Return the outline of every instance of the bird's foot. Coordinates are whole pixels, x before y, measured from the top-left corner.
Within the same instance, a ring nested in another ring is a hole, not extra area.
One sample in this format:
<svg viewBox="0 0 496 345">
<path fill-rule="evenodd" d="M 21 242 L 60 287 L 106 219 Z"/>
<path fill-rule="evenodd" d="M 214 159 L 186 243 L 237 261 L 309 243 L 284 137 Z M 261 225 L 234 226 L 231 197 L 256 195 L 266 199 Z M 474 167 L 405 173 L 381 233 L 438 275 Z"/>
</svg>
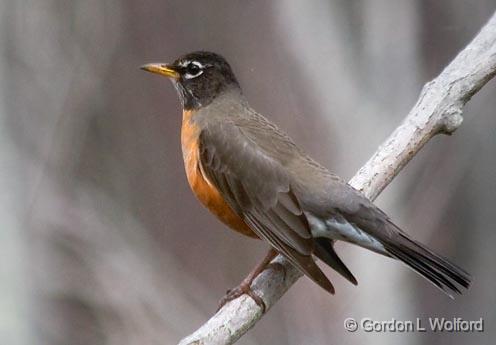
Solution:
<svg viewBox="0 0 496 345">
<path fill-rule="evenodd" d="M 225 296 L 220 300 L 219 305 L 217 311 L 221 309 L 226 303 L 235 299 L 244 294 L 248 295 L 254 300 L 257 305 L 261 307 L 263 314 L 266 310 L 266 305 L 262 298 L 254 293 L 251 288 L 251 285 L 254 279 L 264 270 L 269 267 L 277 270 L 281 269 L 284 270 L 284 280 L 286 272 L 284 268 L 281 264 L 277 263 L 271 263 L 272 259 L 278 254 L 274 249 L 270 249 L 265 257 L 249 274 L 242 282 L 240 285 L 235 288 L 228 290 Z"/>
<path fill-rule="evenodd" d="M 239 297 L 244 294 L 248 295 L 254 300 L 256 304 L 262 308 L 262 313 L 265 313 L 266 309 L 266 305 L 262 298 L 255 293 L 251 288 L 251 284 L 253 280 L 249 281 L 245 279 L 240 285 L 234 288 L 227 290 L 226 294 L 219 302 L 219 306 L 217 311 L 223 307 L 227 303 Z M 271 270 L 282 272 L 284 281 L 286 278 L 286 268 L 281 264 L 276 262 L 267 264 L 266 269 L 273 269 Z"/>
<path fill-rule="evenodd" d="M 245 294 L 251 297 L 258 306 L 262 308 L 262 313 L 265 313 L 266 308 L 265 303 L 262 298 L 255 293 L 251 288 L 251 281 L 243 281 L 240 285 L 227 291 L 225 296 L 220 300 L 219 305 L 217 311 L 221 309 L 225 304 Z"/>
</svg>

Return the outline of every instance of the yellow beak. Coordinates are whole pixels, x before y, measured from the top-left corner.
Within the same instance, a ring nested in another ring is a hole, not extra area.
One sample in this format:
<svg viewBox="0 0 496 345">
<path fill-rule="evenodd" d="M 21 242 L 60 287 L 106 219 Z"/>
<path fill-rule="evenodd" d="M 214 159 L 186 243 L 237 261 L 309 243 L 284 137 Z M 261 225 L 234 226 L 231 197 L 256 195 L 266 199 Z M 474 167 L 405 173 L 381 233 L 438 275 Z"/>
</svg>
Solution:
<svg viewBox="0 0 496 345">
<path fill-rule="evenodd" d="M 180 74 L 166 64 L 160 63 L 149 63 L 151 64 L 146 64 L 140 67 L 142 69 L 149 72 L 158 74 L 171 78 L 175 79 L 179 79 L 180 78 Z"/>
</svg>

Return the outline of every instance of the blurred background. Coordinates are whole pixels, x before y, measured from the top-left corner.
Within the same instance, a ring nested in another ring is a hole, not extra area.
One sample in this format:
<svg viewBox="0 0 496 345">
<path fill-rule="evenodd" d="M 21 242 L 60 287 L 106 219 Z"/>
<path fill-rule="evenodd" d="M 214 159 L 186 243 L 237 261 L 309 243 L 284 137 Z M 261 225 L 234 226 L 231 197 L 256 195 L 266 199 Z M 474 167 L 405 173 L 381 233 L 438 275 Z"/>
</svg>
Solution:
<svg viewBox="0 0 496 345">
<path fill-rule="evenodd" d="M 267 245 L 227 230 L 197 202 L 187 186 L 179 144 L 181 109 L 175 91 L 167 80 L 137 69 L 143 63 L 172 60 L 185 52 L 203 49 L 221 53 L 230 61 L 252 106 L 279 124 L 317 160 L 349 180 L 413 106 L 424 83 L 432 79 L 470 41 L 496 8 L 493 0 L 391 1 L 347 1 L 343 0 L 295 1 L 119 1 L 7 0 L 0 3 L 0 343 L 12 345 L 117 344 L 172 344 L 198 327 L 217 309 L 217 302 L 228 288 L 236 286 L 265 253 Z M 325 267 L 337 290 L 334 298 L 303 277 L 239 343 L 244 344 L 444 344 L 493 344 L 496 336 L 496 217 L 496 85 L 493 80 L 466 105 L 464 124 L 453 137 L 435 137 L 382 194 L 376 202 L 409 233 L 469 271 L 475 280 L 470 290 L 453 301 L 399 263 L 345 244 L 336 248 L 360 282 L 356 288 Z M 432 317 L 484 319 L 484 333 L 347 333 L 342 326 L 346 317 L 409 320 Z"/>
</svg>

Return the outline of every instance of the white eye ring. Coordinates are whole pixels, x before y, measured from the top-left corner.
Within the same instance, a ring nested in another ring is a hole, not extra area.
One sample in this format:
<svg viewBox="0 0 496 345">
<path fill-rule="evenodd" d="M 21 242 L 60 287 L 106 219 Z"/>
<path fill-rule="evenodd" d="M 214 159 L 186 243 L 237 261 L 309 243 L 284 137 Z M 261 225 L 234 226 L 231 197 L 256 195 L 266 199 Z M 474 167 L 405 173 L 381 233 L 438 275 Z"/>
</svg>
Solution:
<svg viewBox="0 0 496 345">
<path fill-rule="evenodd" d="M 204 66 L 200 63 L 197 61 L 191 61 L 193 62 L 188 62 L 184 63 L 184 67 L 188 70 L 188 67 L 191 65 L 198 67 L 198 72 L 194 74 L 187 72 L 184 74 L 184 78 L 187 79 L 191 79 L 195 78 L 199 76 L 203 73 L 203 70 Z"/>
</svg>

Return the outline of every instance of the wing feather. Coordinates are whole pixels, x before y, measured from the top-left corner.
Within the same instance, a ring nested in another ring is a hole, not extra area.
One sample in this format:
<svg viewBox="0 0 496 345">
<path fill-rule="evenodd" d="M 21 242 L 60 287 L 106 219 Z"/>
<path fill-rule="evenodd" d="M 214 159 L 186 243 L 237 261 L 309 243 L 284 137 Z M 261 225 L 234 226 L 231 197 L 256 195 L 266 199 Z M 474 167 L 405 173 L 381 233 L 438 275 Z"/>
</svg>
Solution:
<svg viewBox="0 0 496 345">
<path fill-rule="evenodd" d="M 284 256 L 301 271 L 328 291 L 333 293 L 334 289 L 332 285 L 315 263 L 312 257 L 314 243 L 307 219 L 300 206 L 297 198 L 293 192 L 290 179 L 280 161 L 262 148 L 257 146 L 256 140 L 248 136 L 235 124 L 231 122 L 225 122 L 221 124 L 212 124 L 202 130 L 199 137 L 200 159 L 201 169 L 208 179 L 219 191 L 229 205 L 247 224 L 258 236 L 264 239 Z"/>
</svg>

